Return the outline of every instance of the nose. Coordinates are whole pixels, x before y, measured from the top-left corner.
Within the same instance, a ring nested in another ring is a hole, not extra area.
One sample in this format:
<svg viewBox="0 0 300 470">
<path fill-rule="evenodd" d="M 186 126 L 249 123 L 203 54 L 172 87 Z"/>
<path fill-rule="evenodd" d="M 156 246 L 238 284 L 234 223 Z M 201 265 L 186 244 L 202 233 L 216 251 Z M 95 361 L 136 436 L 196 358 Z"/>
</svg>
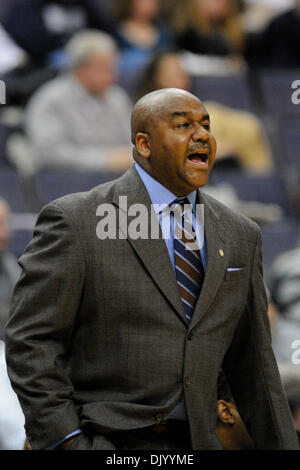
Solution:
<svg viewBox="0 0 300 470">
<path fill-rule="evenodd" d="M 200 124 L 196 124 L 196 126 L 192 136 L 194 142 L 207 142 L 209 138 L 209 134 L 207 130 Z"/>
</svg>

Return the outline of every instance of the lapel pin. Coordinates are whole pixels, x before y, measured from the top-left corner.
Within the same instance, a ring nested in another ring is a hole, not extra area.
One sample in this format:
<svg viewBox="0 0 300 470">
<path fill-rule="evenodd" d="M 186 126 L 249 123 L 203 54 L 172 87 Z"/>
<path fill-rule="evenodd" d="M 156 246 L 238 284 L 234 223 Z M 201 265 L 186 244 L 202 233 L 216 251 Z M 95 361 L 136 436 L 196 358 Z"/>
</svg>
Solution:
<svg viewBox="0 0 300 470">
<path fill-rule="evenodd" d="M 220 256 L 224 257 L 222 256 L 224 256 L 224 252 L 221 248 L 219 251 Z"/>
</svg>

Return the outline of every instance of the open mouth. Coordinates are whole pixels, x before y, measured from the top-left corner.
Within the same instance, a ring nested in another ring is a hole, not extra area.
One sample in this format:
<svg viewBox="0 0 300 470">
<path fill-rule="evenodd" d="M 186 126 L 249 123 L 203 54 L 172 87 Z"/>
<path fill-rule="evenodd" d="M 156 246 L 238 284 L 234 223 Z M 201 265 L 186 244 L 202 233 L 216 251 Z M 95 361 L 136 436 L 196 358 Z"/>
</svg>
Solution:
<svg viewBox="0 0 300 470">
<path fill-rule="evenodd" d="M 189 155 L 187 156 L 188 160 L 198 167 L 207 169 L 208 167 L 208 159 L 209 153 L 208 151 L 204 151 L 202 152 L 196 152 Z"/>
</svg>

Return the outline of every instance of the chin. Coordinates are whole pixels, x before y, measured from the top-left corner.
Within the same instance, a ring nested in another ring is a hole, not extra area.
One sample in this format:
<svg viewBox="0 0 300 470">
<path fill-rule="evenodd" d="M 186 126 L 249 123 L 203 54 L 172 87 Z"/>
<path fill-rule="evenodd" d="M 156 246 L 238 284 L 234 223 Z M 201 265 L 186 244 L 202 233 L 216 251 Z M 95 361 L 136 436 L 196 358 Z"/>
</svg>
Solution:
<svg viewBox="0 0 300 470">
<path fill-rule="evenodd" d="M 209 175 L 210 174 L 206 173 L 200 176 L 194 177 L 191 181 L 192 185 L 197 188 L 203 186 L 207 184 L 209 179 Z"/>
</svg>

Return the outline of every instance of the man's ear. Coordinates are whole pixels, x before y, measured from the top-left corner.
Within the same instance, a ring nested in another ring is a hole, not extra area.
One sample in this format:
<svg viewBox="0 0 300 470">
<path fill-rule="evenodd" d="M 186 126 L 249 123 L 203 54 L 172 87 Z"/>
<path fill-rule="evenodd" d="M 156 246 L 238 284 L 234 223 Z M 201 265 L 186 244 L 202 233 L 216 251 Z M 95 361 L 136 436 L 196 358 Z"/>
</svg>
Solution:
<svg viewBox="0 0 300 470">
<path fill-rule="evenodd" d="M 225 424 L 227 424 L 234 425 L 236 421 L 236 415 L 235 411 L 234 404 L 226 401 L 224 400 L 219 400 L 217 403 L 217 409 L 218 419 Z"/>
<path fill-rule="evenodd" d="M 149 158 L 151 153 L 150 150 L 150 138 L 149 134 L 140 132 L 137 132 L 135 140 L 136 148 L 138 152 L 141 156 L 145 158 Z"/>
</svg>

